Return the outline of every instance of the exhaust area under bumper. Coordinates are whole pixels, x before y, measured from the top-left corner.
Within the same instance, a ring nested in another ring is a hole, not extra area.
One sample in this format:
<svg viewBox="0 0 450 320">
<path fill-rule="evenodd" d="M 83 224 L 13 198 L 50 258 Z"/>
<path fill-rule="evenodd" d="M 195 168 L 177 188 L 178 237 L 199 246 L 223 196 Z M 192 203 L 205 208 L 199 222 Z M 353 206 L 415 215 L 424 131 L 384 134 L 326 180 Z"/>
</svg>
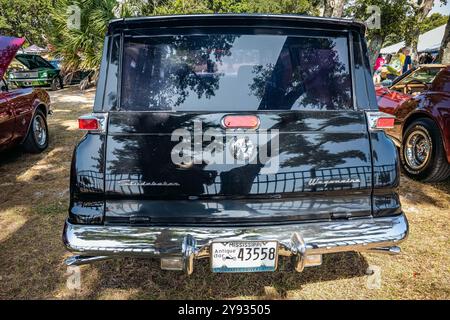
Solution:
<svg viewBox="0 0 450 320">
<path fill-rule="evenodd" d="M 320 265 L 322 254 L 350 251 L 367 251 L 394 254 L 400 253 L 400 248 L 396 245 L 407 238 L 408 232 L 408 223 L 403 213 L 397 216 L 376 218 L 360 218 L 344 221 L 313 222 L 271 226 L 221 227 L 148 227 L 130 226 L 80 225 L 72 224 L 66 221 L 63 234 L 63 242 L 69 250 L 81 254 L 67 259 L 65 264 L 72 265 L 80 265 L 97 261 L 120 257 L 161 257 L 161 268 L 169 270 L 183 270 L 190 275 L 193 271 L 194 259 L 210 258 L 210 245 L 212 241 L 274 240 L 278 242 L 278 256 L 292 257 L 296 271 L 301 272 L 305 266 Z"/>
</svg>

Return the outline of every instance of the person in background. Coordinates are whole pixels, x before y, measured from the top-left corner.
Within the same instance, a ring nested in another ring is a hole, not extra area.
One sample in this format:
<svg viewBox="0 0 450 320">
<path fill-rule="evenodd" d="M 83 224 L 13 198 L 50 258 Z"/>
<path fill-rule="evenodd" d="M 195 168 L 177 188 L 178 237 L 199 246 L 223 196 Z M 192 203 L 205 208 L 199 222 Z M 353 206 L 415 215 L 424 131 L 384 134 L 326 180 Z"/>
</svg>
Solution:
<svg viewBox="0 0 450 320">
<path fill-rule="evenodd" d="M 385 64 L 389 64 L 392 58 L 392 54 L 387 54 L 385 58 Z"/>
<path fill-rule="evenodd" d="M 403 47 L 391 58 L 388 64 L 386 64 L 387 72 L 387 78 L 389 79 L 393 79 L 398 76 L 402 74 L 402 69 L 404 64 L 405 58 L 405 56 L 402 51 Z"/>
<path fill-rule="evenodd" d="M 433 62 L 433 56 L 428 52 L 426 52 L 422 54 L 419 59 L 419 63 L 422 64 L 429 64 Z"/>
<path fill-rule="evenodd" d="M 374 67 L 374 71 L 376 71 L 380 68 L 385 64 L 385 60 L 382 55 L 383 54 L 379 54 L 377 59 L 376 60 Z"/>
<path fill-rule="evenodd" d="M 404 53 L 405 47 L 403 47 L 397 52 L 396 56 L 399 60 L 401 64 L 401 66 L 403 66 L 405 62 L 405 59 L 406 57 Z M 400 73 L 401 75 L 401 71 L 400 69 Z"/>
<path fill-rule="evenodd" d="M 406 47 L 402 48 L 402 50 L 404 57 L 402 70 L 402 74 L 406 72 L 412 68 L 412 59 L 410 55 L 410 49 Z"/>
</svg>

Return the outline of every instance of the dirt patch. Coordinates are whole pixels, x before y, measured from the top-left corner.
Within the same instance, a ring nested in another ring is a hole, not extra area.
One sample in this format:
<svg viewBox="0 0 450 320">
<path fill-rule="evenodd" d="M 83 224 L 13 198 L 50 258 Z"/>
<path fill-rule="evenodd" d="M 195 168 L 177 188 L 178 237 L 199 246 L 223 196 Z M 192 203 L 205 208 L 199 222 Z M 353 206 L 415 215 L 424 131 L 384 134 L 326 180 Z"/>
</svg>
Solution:
<svg viewBox="0 0 450 320">
<path fill-rule="evenodd" d="M 196 262 L 194 274 L 190 277 L 178 272 L 159 271 L 159 261 L 125 259 L 101 262 L 81 268 L 81 287 L 75 290 L 70 284 L 74 272 L 62 263 L 68 255 L 61 242 L 62 226 L 67 213 L 70 162 L 73 149 L 83 134 L 76 129 L 78 116 L 91 111 L 94 95 L 94 90 L 82 93 L 72 87 L 51 94 L 53 114 L 49 119 L 50 137 L 50 146 L 44 153 L 37 155 L 23 154 L 19 148 L 0 155 L 0 299 L 28 299 L 32 298 L 55 299 L 75 298 L 80 299 L 255 299 L 450 299 L 450 180 L 437 184 L 424 184 L 402 177 L 400 194 L 403 206 L 410 223 L 410 236 L 402 246 L 403 254 L 395 257 L 375 254 L 342 253 L 325 256 L 323 266 L 304 270 L 301 274 L 281 270 L 275 273 L 259 274 L 212 274 L 206 261 Z M 379 278 L 367 275 L 367 268 L 373 269 Z"/>
</svg>

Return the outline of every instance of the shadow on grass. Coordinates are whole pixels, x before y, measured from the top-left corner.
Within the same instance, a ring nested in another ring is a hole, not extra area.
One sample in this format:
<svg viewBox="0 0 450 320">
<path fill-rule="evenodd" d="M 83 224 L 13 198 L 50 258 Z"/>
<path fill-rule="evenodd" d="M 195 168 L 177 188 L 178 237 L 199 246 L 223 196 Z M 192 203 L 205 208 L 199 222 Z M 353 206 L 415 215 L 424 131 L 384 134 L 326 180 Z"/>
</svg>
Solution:
<svg viewBox="0 0 450 320">
<path fill-rule="evenodd" d="M 124 290 L 125 294 L 120 294 L 114 298 L 139 299 L 227 299 L 251 296 L 263 299 L 285 298 L 289 290 L 300 290 L 306 284 L 365 276 L 368 264 L 364 256 L 353 252 L 324 255 L 323 265 L 306 269 L 301 273 L 291 271 L 289 263 L 281 259 L 279 270 L 271 273 L 212 274 L 207 260 L 196 261 L 194 272 L 190 277 L 181 272 L 161 270 L 157 259 L 134 259 L 128 258 L 99 262 L 81 268 L 82 292 L 67 292 L 69 297 L 80 299 L 92 299 L 107 298 L 111 292 Z M 63 289 L 67 280 L 67 268 L 61 261 L 67 252 L 63 246 L 61 239 L 61 234 L 64 217 L 56 211 L 43 215 L 33 215 L 7 238 L 0 242 L 0 272 L 1 282 L 0 299 L 51 299 Z M 276 291 L 276 295 L 265 295 L 264 287 L 273 287 Z M 88 279 L 91 274 L 96 274 L 94 279 Z"/>
<path fill-rule="evenodd" d="M 36 215 L 29 217 L 25 223 L 0 243 L 0 299 L 46 299 L 53 298 L 55 290 L 65 283 L 66 279 L 64 275 L 66 268 L 61 262 L 61 258 L 65 251 L 61 241 L 63 219 L 60 214 L 51 213 L 46 215 Z"/>
<path fill-rule="evenodd" d="M 319 267 L 307 268 L 301 273 L 294 272 L 286 261 L 280 262 L 280 270 L 274 273 L 218 274 L 212 273 L 207 260 L 196 261 L 194 272 L 190 277 L 181 272 L 159 270 L 159 260 L 127 259 L 112 260 L 98 263 L 92 266 L 97 269 L 98 281 L 91 290 L 92 294 L 89 298 L 99 298 L 101 293 L 108 289 L 129 290 L 134 293 L 127 298 L 136 299 L 226 299 L 244 296 L 256 296 L 260 298 L 284 298 L 289 290 L 300 290 L 304 284 L 364 276 L 369 264 L 362 255 L 353 252 L 324 255 L 323 264 Z M 268 297 L 264 295 L 264 287 L 272 287 L 276 289 L 277 295 Z"/>
<path fill-rule="evenodd" d="M 94 263 L 81 269 L 82 284 L 88 282 L 81 293 L 67 292 L 66 298 L 87 299 L 108 298 L 108 294 L 117 290 L 122 290 L 130 294 L 119 295 L 115 298 L 138 299 L 227 299 L 251 296 L 263 299 L 285 298 L 289 290 L 300 290 L 306 284 L 365 276 L 368 264 L 363 256 L 354 252 L 324 255 L 323 265 L 317 267 L 307 268 L 301 273 L 293 272 L 286 261 L 281 261 L 279 270 L 271 273 L 212 274 L 207 260 L 196 261 L 194 273 L 188 277 L 182 272 L 160 270 L 158 259 L 135 259 L 127 258 Z M 62 263 L 62 258 L 67 253 L 61 241 L 61 229 L 64 218 L 56 212 L 45 215 L 33 215 L 21 227 L 0 243 L 0 272 L 1 282 L 0 299 L 53 299 L 60 290 L 65 288 L 67 267 Z M 264 287 L 273 287 L 277 294 L 268 296 L 264 292 Z M 95 279 L 85 279 L 91 274 L 96 274 Z"/>
<path fill-rule="evenodd" d="M 9 164 L 18 161 L 23 154 L 24 153 L 23 148 L 19 146 L 16 146 L 0 152 L 0 168 L 1 170 L 1 166 Z"/>
<path fill-rule="evenodd" d="M 440 182 L 432 183 L 425 183 L 415 180 L 409 178 L 403 175 L 401 181 L 399 194 L 405 196 L 410 202 L 415 204 L 426 203 L 430 204 L 436 207 L 445 209 L 448 208 L 448 204 L 446 200 L 436 194 L 441 192 L 445 194 L 450 194 L 450 178 Z"/>
</svg>

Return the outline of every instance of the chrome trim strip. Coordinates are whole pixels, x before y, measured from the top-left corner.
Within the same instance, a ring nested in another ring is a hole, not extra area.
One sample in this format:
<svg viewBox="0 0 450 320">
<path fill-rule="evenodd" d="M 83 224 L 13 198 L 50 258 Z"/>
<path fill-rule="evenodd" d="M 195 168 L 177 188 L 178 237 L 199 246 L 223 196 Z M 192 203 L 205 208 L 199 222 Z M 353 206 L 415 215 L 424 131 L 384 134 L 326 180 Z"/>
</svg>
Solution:
<svg viewBox="0 0 450 320">
<path fill-rule="evenodd" d="M 373 248 L 391 247 L 406 239 L 408 232 L 408 223 L 404 214 L 398 216 L 375 218 L 361 218 L 344 221 L 314 222 L 275 226 L 231 227 L 153 227 L 93 225 L 77 225 L 66 222 L 63 234 L 63 240 L 67 248 L 72 251 L 81 253 L 86 256 L 184 256 L 186 266 L 190 268 L 194 258 L 209 258 L 209 249 L 211 241 L 252 240 L 275 240 L 279 242 L 279 255 L 295 257 L 347 251 L 366 251 Z"/>
</svg>

